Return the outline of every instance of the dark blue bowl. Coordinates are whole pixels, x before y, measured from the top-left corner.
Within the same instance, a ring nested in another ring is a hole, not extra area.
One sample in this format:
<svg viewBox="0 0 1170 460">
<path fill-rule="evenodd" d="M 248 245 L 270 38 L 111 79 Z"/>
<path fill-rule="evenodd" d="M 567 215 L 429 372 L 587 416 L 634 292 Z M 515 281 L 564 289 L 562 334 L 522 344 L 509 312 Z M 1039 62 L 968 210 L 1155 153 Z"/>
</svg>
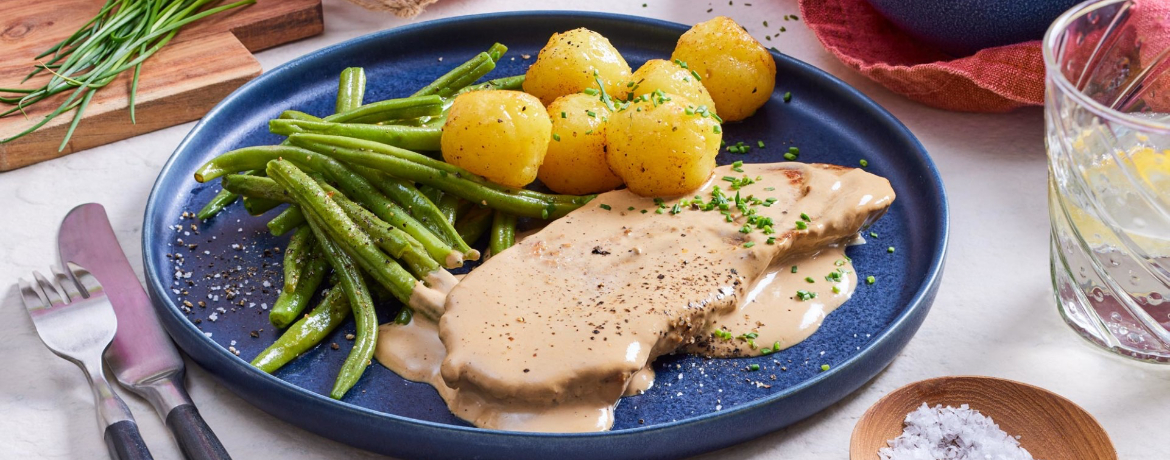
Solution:
<svg viewBox="0 0 1170 460">
<path fill-rule="evenodd" d="M 873 7 L 902 30 L 920 41 L 933 45 L 943 51 L 956 57 L 971 55 L 981 49 L 1041 39 L 1052 21 L 1062 13 L 1083 0 L 868 0 Z"/>
<path fill-rule="evenodd" d="M 519 74 L 532 62 L 519 56 L 536 54 L 551 33 L 584 26 L 605 34 L 633 65 L 668 56 L 687 26 L 635 17 L 592 13 L 532 12 L 470 16 L 416 24 L 365 36 L 301 57 L 260 76 L 225 99 L 195 127 L 164 166 L 148 200 L 143 229 L 143 253 L 148 286 L 165 328 L 191 358 L 244 400 L 285 421 L 340 442 L 397 457 L 424 458 L 656 458 L 689 455 L 724 447 L 774 431 L 814 414 L 859 388 L 884 368 L 918 329 L 936 294 L 946 248 L 948 215 L 942 183 L 923 147 L 903 125 L 875 103 L 832 76 L 787 56 L 775 54 L 779 74 L 776 92 L 766 106 L 746 122 L 725 125 L 727 142 L 766 143 L 747 155 L 720 154 L 720 161 L 779 162 L 789 146 L 799 146 L 802 160 L 856 166 L 863 157 L 872 171 L 890 179 L 898 196 L 891 210 L 872 229 L 881 235 L 874 243 L 848 249 L 860 273 L 878 278 L 825 320 L 822 329 L 801 344 L 767 357 L 717 361 L 689 356 L 664 357 L 656 365 L 660 382 L 647 394 L 626 398 L 617 409 L 614 432 L 565 434 L 504 432 L 475 428 L 451 415 L 432 387 L 404 380 L 375 363 L 341 402 L 326 396 L 351 343 L 343 338 L 355 328 L 345 324 L 324 342 L 339 347 L 319 346 L 270 376 L 247 363 L 277 337 L 260 306 L 276 298 L 271 285 L 279 283 L 276 248 L 285 240 L 267 235 L 264 219 L 247 216 L 238 204 L 193 231 L 181 212 L 196 210 L 220 189 L 218 184 L 197 184 L 191 174 L 201 163 L 225 151 L 244 146 L 278 143 L 282 139 L 267 132 L 267 121 L 290 107 L 322 116 L 333 109 L 338 73 L 348 65 L 367 68 L 370 100 L 406 95 L 498 40 L 513 48 L 492 76 Z M 241 286 L 230 302 L 223 286 Z M 761 371 L 746 372 L 747 363 L 760 364 Z M 791 103 L 784 103 L 784 92 L 792 92 Z"/>
</svg>

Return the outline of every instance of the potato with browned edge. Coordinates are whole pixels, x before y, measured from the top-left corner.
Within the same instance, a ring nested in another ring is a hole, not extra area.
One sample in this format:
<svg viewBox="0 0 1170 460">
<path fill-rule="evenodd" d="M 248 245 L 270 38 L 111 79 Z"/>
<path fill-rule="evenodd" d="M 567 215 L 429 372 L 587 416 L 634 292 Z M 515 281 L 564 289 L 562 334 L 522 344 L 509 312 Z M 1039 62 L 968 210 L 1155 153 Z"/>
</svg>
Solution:
<svg viewBox="0 0 1170 460">
<path fill-rule="evenodd" d="M 682 96 L 694 103 L 696 109 L 704 106 L 712 113 L 717 113 L 716 107 L 710 95 L 698 78 L 693 75 L 691 70 L 682 68 L 678 63 L 666 60 L 656 59 L 648 61 L 634 72 L 626 89 L 625 98 L 630 99 L 660 90 L 666 93 Z"/>
<path fill-rule="evenodd" d="M 767 49 L 730 18 L 720 16 L 705 22 L 697 24 L 681 36 L 672 55 L 672 59 L 681 61 L 697 73 L 714 101 L 717 114 L 725 121 L 735 121 L 745 119 L 766 103 L 772 95 L 775 86 L 776 68 L 773 57 Z"/>
<path fill-rule="evenodd" d="M 441 149 L 444 160 L 502 185 L 513 187 L 523 187 L 534 180 L 547 151 L 551 129 L 548 113 L 537 98 L 519 91 L 492 90 L 469 92 L 458 96 L 451 105 L 441 138 Z"/>
<path fill-rule="evenodd" d="M 597 83 L 599 77 L 608 93 L 618 95 L 631 74 L 630 67 L 621 55 L 603 35 L 588 29 L 579 28 L 553 35 L 539 53 L 536 62 L 527 70 L 523 87 L 525 92 L 535 95 L 547 106 L 559 97 L 584 91 L 588 88 L 599 89 Z"/>
<path fill-rule="evenodd" d="M 630 191 L 642 196 L 675 196 L 685 194 L 699 188 L 708 178 L 715 167 L 715 158 L 719 151 L 722 135 L 721 125 L 712 117 L 704 117 L 687 107 L 694 107 L 692 102 L 680 96 L 660 93 L 656 93 L 648 100 L 639 100 L 610 116 L 606 128 L 607 161 L 610 167 L 626 184 Z"/>
<path fill-rule="evenodd" d="M 552 139 L 543 163 L 538 172 L 538 177 L 546 186 L 558 193 L 579 195 L 609 191 L 622 185 L 622 180 L 610 170 L 606 157 L 604 132 L 607 118 L 611 115 L 605 104 L 596 96 L 579 93 L 560 97 L 547 107 L 552 125 Z"/>
</svg>

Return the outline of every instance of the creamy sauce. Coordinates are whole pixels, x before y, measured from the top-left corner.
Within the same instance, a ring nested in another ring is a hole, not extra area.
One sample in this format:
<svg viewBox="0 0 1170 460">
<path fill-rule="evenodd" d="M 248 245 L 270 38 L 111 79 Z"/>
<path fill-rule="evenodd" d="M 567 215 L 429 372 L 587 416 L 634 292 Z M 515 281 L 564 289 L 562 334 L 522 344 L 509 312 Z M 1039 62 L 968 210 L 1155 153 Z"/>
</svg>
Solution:
<svg viewBox="0 0 1170 460">
<path fill-rule="evenodd" d="M 761 178 L 739 190 L 740 195 L 775 199 L 773 206 L 754 206 L 759 216 L 773 218 L 775 233 L 740 232 L 745 218 L 732 206 L 732 224 L 717 211 L 656 212 L 657 203 L 624 190 L 606 193 L 483 264 L 457 284 L 448 295 L 437 329 L 433 320 L 417 315 L 410 325 L 385 324 L 379 334 L 378 360 L 405 378 L 433 384 L 454 414 L 481 427 L 520 431 L 575 432 L 608 430 L 613 422 L 613 409 L 621 396 L 643 392 L 653 384 L 652 362 L 660 355 L 681 350 L 715 356 L 757 355 L 760 347 L 789 347 L 813 333 L 826 315 L 848 298 L 857 280 L 843 255 L 843 247 L 861 228 L 882 215 L 895 196 L 887 181 L 864 171 L 830 166 L 785 163 L 744 165 L 742 173 L 719 167 L 713 175 Z M 729 182 L 714 180 L 697 193 L 707 202 L 715 185 L 733 197 Z M 807 229 L 797 229 L 801 213 L 808 214 Z M 839 268 L 845 272 L 830 281 L 824 278 Z M 665 200 L 667 211 L 677 200 Z M 802 301 L 796 290 L 807 291 Z"/>
</svg>

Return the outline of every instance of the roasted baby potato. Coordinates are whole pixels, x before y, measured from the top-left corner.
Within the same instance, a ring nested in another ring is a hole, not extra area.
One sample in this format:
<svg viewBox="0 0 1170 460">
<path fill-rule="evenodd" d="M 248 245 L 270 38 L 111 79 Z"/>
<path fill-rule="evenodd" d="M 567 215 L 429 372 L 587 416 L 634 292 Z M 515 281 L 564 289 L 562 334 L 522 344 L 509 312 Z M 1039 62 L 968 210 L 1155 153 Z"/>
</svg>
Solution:
<svg viewBox="0 0 1170 460">
<path fill-rule="evenodd" d="M 659 90 L 686 98 L 699 107 L 704 106 L 709 109 L 711 113 L 717 113 L 715 104 L 707 90 L 700 81 L 693 75 L 691 70 L 683 68 L 677 63 L 666 60 L 657 59 L 648 61 L 633 73 L 624 93 L 626 99 L 630 99 Z"/>
<path fill-rule="evenodd" d="M 459 96 L 453 101 L 441 138 L 441 149 L 444 160 L 500 184 L 512 187 L 523 187 L 534 180 L 548 148 L 551 129 L 548 113 L 538 99 L 531 95 L 516 91 L 489 90 L 468 92 Z"/>
<path fill-rule="evenodd" d="M 688 68 L 700 75 L 703 84 L 714 101 L 717 114 L 725 121 L 737 121 L 748 117 L 765 104 L 772 94 L 775 85 L 776 67 L 773 58 L 767 49 L 730 18 L 720 16 L 705 22 L 697 24 L 681 36 L 672 55 L 672 59 L 684 62 Z"/>
<path fill-rule="evenodd" d="M 707 180 L 714 168 L 722 137 L 722 129 L 714 117 L 704 117 L 689 108 L 695 105 L 684 97 L 660 93 L 653 93 L 648 100 L 640 99 L 610 116 L 605 132 L 608 165 L 633 192 L 643 196 L 675 196 L 687 193 L 698 188 Z"/>
<path fill-rule="evenodd" d="M 610 170 L 606 158 L 604 129 L 610 113 L 605 104 L 596 96 L 578 93 L 560 97 L 547 107 L 552 123 L 552 138 L 546 155 L 538 173 L 538 178 L 551 189 L 559 193 L 580 195 L 612 190 L 623 184 L 622 180 Z"/>
<path fill-rule="evenodd" d="M 562 96 L 581 92 L 588 88 L 598 89 L 597 80 L 601 80 L 610 94 L 616 94 L 631 76 L 631 69 L 625 60 L 604 36 L 585 28 L 579 28 L 565 32 L 554 34 L 539 54 L 535 63 L 528 68 L 523 86 L 524 91 L 534 95 L 547 105 Z"/>
</svg>

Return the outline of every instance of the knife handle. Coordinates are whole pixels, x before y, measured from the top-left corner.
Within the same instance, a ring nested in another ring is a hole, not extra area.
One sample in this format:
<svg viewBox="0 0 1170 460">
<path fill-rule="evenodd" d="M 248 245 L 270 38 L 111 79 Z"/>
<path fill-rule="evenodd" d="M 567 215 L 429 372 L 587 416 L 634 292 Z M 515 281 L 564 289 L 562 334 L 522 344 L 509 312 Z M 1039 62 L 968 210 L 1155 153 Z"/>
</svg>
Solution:
<svg viewBox="0 0 1170 460">
<path fill-rule="evenodd" d="M 166 425 L 172 432 L 185 458 L 189 460 L 230 460 L 231 458 L 216 436 L 200 415 L 194 404 L 185 404 L 174 407 L 168 414 L 165 421 Z"/>
<path fill-rule="evenodd" d="M 110 456 L 113 460 L 149 460 L 153 459 L 138 430 L 136 423 L 132 420 L 123 420 L 105 427 L 104 438 L 108 448 Z"/>
</svg>

